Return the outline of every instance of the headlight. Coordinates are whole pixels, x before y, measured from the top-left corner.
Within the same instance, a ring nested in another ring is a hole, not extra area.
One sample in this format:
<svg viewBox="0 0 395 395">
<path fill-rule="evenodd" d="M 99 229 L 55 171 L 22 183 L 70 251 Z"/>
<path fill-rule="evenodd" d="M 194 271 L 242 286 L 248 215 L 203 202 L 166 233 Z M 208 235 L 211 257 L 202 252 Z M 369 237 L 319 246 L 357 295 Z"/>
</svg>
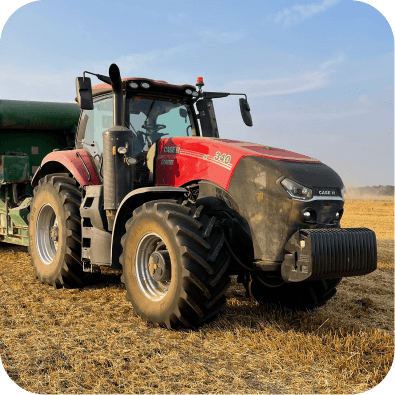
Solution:
<svg viewBox="0 0 395 395">
<path fill-rule="evenodd" d="M 144 83 L 141 83 L 141 86 L 146 89 L 150 88 L 150 84 L 146 82 L 142 82 Z"/>
<path fill-rule="evenodd" d="M 138 88 L 138 83 L 134 82 L 131 82 L 129 85 L 131 88 L 136 89 Z"/>
<path fill-rule="evenodd" d="M 185 88 L 185 93 L 189 95 L 193 95 L 192 94 L 193 91 L 191 89 L 187 88 L 186 90 Z"/>
<path fill-rule="evenodd" d="M 312 198 L 312 190 L 309 188 L 303 186 L 287 178 L 285 178 L 285 179 L 281 181 L 281 184 L 285 189 L 291 197 L 304 200 L 308 200 L 308 199 Z"/>
<path fill-rule="evenodd" d="M 341 190 L 341 195 L 343 199 L 345 198 L 346 188 L 344 185 L 343 188 Z"/>
</svg>

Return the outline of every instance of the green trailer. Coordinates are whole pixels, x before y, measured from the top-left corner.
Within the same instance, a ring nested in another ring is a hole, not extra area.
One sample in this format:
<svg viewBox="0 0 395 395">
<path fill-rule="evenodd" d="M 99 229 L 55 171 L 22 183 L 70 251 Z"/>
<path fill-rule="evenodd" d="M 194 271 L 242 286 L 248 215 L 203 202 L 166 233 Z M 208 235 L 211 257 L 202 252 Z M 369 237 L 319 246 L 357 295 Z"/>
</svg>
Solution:
<svg viewBox="0 0 395 395">
<path fill-rule="evenodd" d="M 0 241 L 28 246 L 28 217 L 30 203 L 32 196 L 32 188 L 30 184 L 32 177 L 39 167 L 44 157 L 51 151 L 74 146 L 74 138 L 78 123 L 80 110 L 77 104 L 69 103 L 60 103 L 8 100 L 0 100 Z"/>
</svg>

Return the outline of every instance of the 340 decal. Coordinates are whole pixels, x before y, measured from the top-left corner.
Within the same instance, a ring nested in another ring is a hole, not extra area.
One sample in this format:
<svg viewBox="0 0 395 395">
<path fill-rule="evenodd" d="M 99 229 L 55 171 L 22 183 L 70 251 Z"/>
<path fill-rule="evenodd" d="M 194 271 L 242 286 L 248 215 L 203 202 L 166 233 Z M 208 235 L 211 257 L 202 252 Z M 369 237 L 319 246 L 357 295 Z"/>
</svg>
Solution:
<svg viewBox="0 0 395 395">
<path fill-rule="evenodd" d="M 221 152 L 217 151 L 213 159 L 221 162 L 226 164 L 230 163 L 231 159 L 231 156 L 224 153 L 222 155 Z"/>
</svg>

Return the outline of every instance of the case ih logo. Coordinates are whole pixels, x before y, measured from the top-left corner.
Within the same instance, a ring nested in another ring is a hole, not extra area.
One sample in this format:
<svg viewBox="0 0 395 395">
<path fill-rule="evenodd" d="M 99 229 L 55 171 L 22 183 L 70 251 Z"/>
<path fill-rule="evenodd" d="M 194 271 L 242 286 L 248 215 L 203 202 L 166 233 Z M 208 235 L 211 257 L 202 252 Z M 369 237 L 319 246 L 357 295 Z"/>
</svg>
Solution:
<svg viewBox="0 0 395 395">
<path fill-rule="evenodd" d="M 176 154 L 180 153 L 181 149 L 181 147 L 179 146 L 164 146 L 163 151 L 165 153 L 172 154 Z"/>
<path fill-rule="evenodd" d="M 330 196 L 336 195 L 336 193 L 333 189 L 332 191 L 330 190 L 320 190 L 318 191 L 319 195 L 332 195 Z"/>
</svg>

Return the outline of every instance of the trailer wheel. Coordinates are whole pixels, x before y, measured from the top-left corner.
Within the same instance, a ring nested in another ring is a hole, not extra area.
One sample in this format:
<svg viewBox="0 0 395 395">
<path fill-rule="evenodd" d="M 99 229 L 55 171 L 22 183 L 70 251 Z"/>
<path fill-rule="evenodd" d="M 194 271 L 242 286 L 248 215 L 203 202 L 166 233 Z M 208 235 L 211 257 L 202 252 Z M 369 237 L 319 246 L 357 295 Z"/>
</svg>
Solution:
<svg viewBox="0 0 395 395">
<path fill-rule="evenodd" d="M 55 288 L 65 287 L 70 288 L 80 287 L 86 284 L 93 277 L 88 273 L 83 273 L 81 259 L 81 219 L 79 210 L 81 202 L 81 193 L 75 180 L 65 174 L 59 175 L 53 174 L 46 176 L 40 180 L 38 185 L 34 190 L 34 195 L 29 216 L 29 249 L 31 256 L 31 261 L 36 276 L 41 282 L 51 285 Z"/>
<path fill-rule="evenodd" d="M 284 283 L 274 286 L 268 286 L 266 281 L 262 281 L 258 276 L 254 276 L 249 285 L 249 290 L 251 294 L 259 303 L 277 305 L 285 310 L 298 311 L 310 311 L 323 305 L 333 297 L 336 293 L 336 286 L 340 283 L 341 278 L 304 282 L 288 283 Z"/>
<path fill-rule="evenodd" d="M 174 200 L 158 200 L 146 203 L 135 210 L 132 217 L 126 224 L 126 232 L 121 241 L 123 250 L 120 260 L 123 267 L 122 281 L 126 287 L 127 293 L 126 298 L 132 302 L 135 313 L 146 321 L 169 328 L 184 327 L 198 327 L 216 317 L 219 311 L 226 301 L 224 294 L 230 284 L 228 270 L 231 260 L 224 247 L 223 234 L 214 225 L 217 218 L 202 213 L 203 206 L 198 207 L 181 204 Z"/>
</svg>

